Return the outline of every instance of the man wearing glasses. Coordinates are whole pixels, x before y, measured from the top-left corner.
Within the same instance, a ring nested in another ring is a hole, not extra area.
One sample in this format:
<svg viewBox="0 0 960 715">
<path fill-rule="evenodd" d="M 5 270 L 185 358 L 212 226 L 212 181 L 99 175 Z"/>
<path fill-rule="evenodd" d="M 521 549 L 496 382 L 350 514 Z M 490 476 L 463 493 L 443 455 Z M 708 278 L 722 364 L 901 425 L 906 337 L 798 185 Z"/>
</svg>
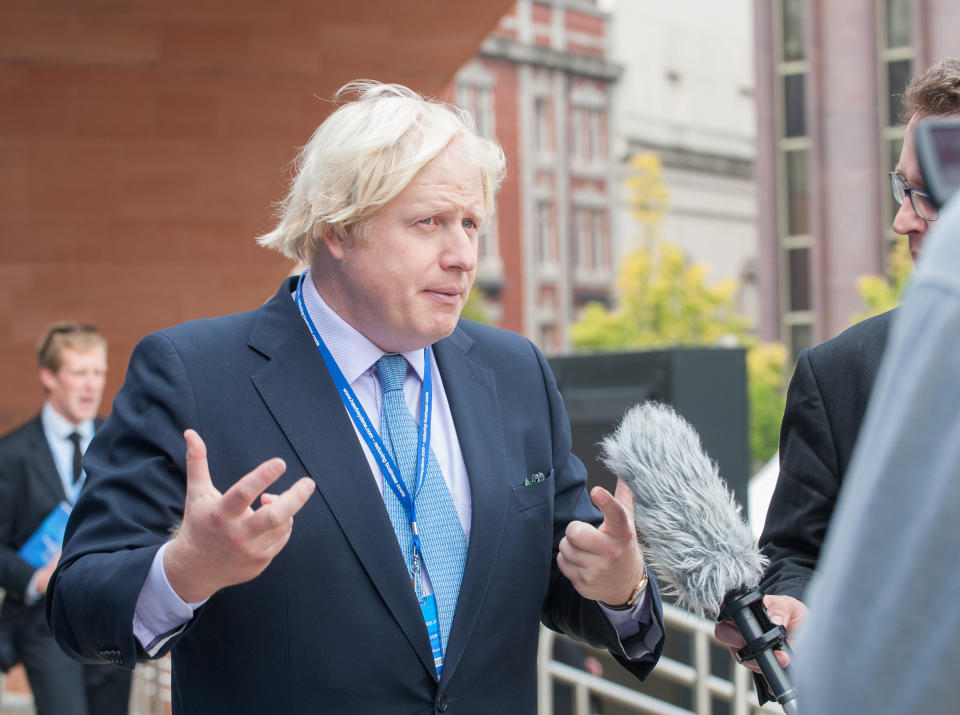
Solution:
<svg viewBox="0 0 960 715">
<path fill-rule="evenodd" d="M 780 436 L 780 472 L 759 544 L 770 562 L 762 587 L 769 615 L 792 632 L 806 617 L 805 591 L 815 569 L 837 499 L 851 457 L 888 336 L 892 310 L 859 323 L 834 338 L 801 353 L 789 388 Z M 910 82 L 903 94 L 904 117 L 908 119 L 900 158 L 890 180 L 893 196 L 899 206 L 892 228 L 908 238 L 910 254 L 916 262 L 930 223 L 938 218 L 938 212 L 925 188 L 915 145 L 915 128 L 919 119 L 930 117 L 960 117 L 960 60 L 948 59 L 934 65 Z M 736 651 L 745 643 L 733 626 L 722 623 L 715 628 L 716 637 Z M 781 663 L 789 662 L 787 655 L 780 653 Z M 753 661 L 747 665 L 759 673 Z"/>
</svg>

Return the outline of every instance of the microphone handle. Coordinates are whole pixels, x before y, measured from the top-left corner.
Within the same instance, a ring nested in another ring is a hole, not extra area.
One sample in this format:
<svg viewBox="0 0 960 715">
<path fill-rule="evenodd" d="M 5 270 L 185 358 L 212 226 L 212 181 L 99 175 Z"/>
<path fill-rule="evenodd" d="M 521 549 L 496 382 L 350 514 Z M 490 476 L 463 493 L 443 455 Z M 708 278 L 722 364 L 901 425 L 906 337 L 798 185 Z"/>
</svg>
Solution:
<svg viewBox="0 0 960 715">
<path fill-rule="evenodd" d="M 781 666 L 775 655 L 774 650 L 784 650 L 787 635 L 784 627 L 773 624 L 770 620 L 763 605 L 762 596 L 758 590 L 754 589 L 746 592 L 736 592 L 728 594 L 718 620 L 733 620 L 746 642 L 746 646 L 737 653 L 741 661 L 756 660 L 763 674 L 770 692 L 788 715 L 794 715 L 797 711 L 796 698 L 798 693 L 790 680 L 788 672 Z"/>
</svg>

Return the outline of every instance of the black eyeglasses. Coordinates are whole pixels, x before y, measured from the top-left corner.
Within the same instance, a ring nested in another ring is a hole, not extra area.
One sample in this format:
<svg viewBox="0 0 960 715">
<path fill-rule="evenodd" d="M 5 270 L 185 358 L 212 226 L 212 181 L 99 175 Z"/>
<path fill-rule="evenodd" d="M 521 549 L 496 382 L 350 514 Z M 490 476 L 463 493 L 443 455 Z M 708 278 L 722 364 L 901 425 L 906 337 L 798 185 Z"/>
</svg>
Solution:
<svg viewBox="0 0 960 715">
<path fill-rule="evenodd" d="M 895 172 L 889 172 L 890 180 L 893 196 L 898 205 L 902 205 L 906 197 L 909 196 L 914 212 L 922 219 L 929 221 L 937 220 L 939 212 L 930 195 L 926 192 L 914 188 L 908 187 L 902 177 Z"/>
</svg>

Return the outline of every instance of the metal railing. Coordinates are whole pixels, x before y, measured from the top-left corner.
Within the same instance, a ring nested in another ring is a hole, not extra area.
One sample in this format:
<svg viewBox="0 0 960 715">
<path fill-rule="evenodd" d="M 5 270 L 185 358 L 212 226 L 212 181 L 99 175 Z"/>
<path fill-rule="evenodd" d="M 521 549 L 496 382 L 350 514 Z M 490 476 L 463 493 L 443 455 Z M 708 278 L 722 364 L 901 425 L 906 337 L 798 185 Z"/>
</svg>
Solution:
<svg viewBox="0 0 960 715">
<path fill-rule="evenodd" d="M 692 665 L 662 656 L 653 672 L 660 678 L 689 688 L 692 692 L 693 710 L 687 710 L 665 701 L 590 674 L 585 671 L 556 661 L 551 658 L 555 638 L 562 637 L 541 626 L 538 665 L 538 689 L 539 715 L 552 715 L 554 711 L 552 682 L 557 679 L 573 688 L 573 715 L 590 715 L 589 703 L 591 694 L 603 700 L 617 703 L 639 713 L 657 715 L 712 715 L 714 698 L 730 703 L 732 715 L 752 715 L 756 713 L 783 713 L 776 703 L 758 704 L 750 673 L 743 666 L 732 667 L 733 679 L 727 680 L 711 674 L 710 644 L 717 641 L 713 638 L 714 623 L 665 603 L 663 607 L 665 626 L 674 630 L 692 634 Z"/>
<path fill-rule="evenodd" d="M 159 659 L 138 664 L 134 673 L 129 712 L 130 715 L 168 715 L 171 711 L 171 664 L 170 655 Z"/>
</svg>

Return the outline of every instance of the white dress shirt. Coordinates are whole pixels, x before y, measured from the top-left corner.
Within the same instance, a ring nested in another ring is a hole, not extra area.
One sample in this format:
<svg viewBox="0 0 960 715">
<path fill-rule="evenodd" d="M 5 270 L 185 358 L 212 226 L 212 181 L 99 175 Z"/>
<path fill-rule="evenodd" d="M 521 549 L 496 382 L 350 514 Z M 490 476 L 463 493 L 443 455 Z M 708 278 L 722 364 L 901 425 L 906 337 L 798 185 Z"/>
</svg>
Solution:
<svg viewBox="0 0 960 715">
<path fill-rule="evenodd" d="M 74 446 L 68 436 L 74 432 L 80 435 L 80 451 L 84 454 L 94 434 L 94 421 L 90 419 L 74 424 L 57 412 L 48 401 L 44 405 L 41 411 L 41 423 L 68 502 L 73 503 L 82 484 L 83 474 L 74 485 L 73 478 L 73 468 Z"/>
<path fill-rule="evenodd" d="M 83 482 L 83 474 L 74 484 L 73 473 L 74 443 L 68 438 L 74 431 L 80 435 L 80 444 L 81 454 L 85 452 L 93 436 L 95 428 L 94 421 L 90 419 L 74 424 L 57 412 L 48 400 L 44 404 L 40 414 L 41 424 L 68 503 L 73 504 Z M 36 587 L 39 573 L 39 569 L 34 572 L 28 584 L 24 597 L 24 602 L 29 605 L 39 600 L 41 596 L 37 591 Z"/>
</svg>

